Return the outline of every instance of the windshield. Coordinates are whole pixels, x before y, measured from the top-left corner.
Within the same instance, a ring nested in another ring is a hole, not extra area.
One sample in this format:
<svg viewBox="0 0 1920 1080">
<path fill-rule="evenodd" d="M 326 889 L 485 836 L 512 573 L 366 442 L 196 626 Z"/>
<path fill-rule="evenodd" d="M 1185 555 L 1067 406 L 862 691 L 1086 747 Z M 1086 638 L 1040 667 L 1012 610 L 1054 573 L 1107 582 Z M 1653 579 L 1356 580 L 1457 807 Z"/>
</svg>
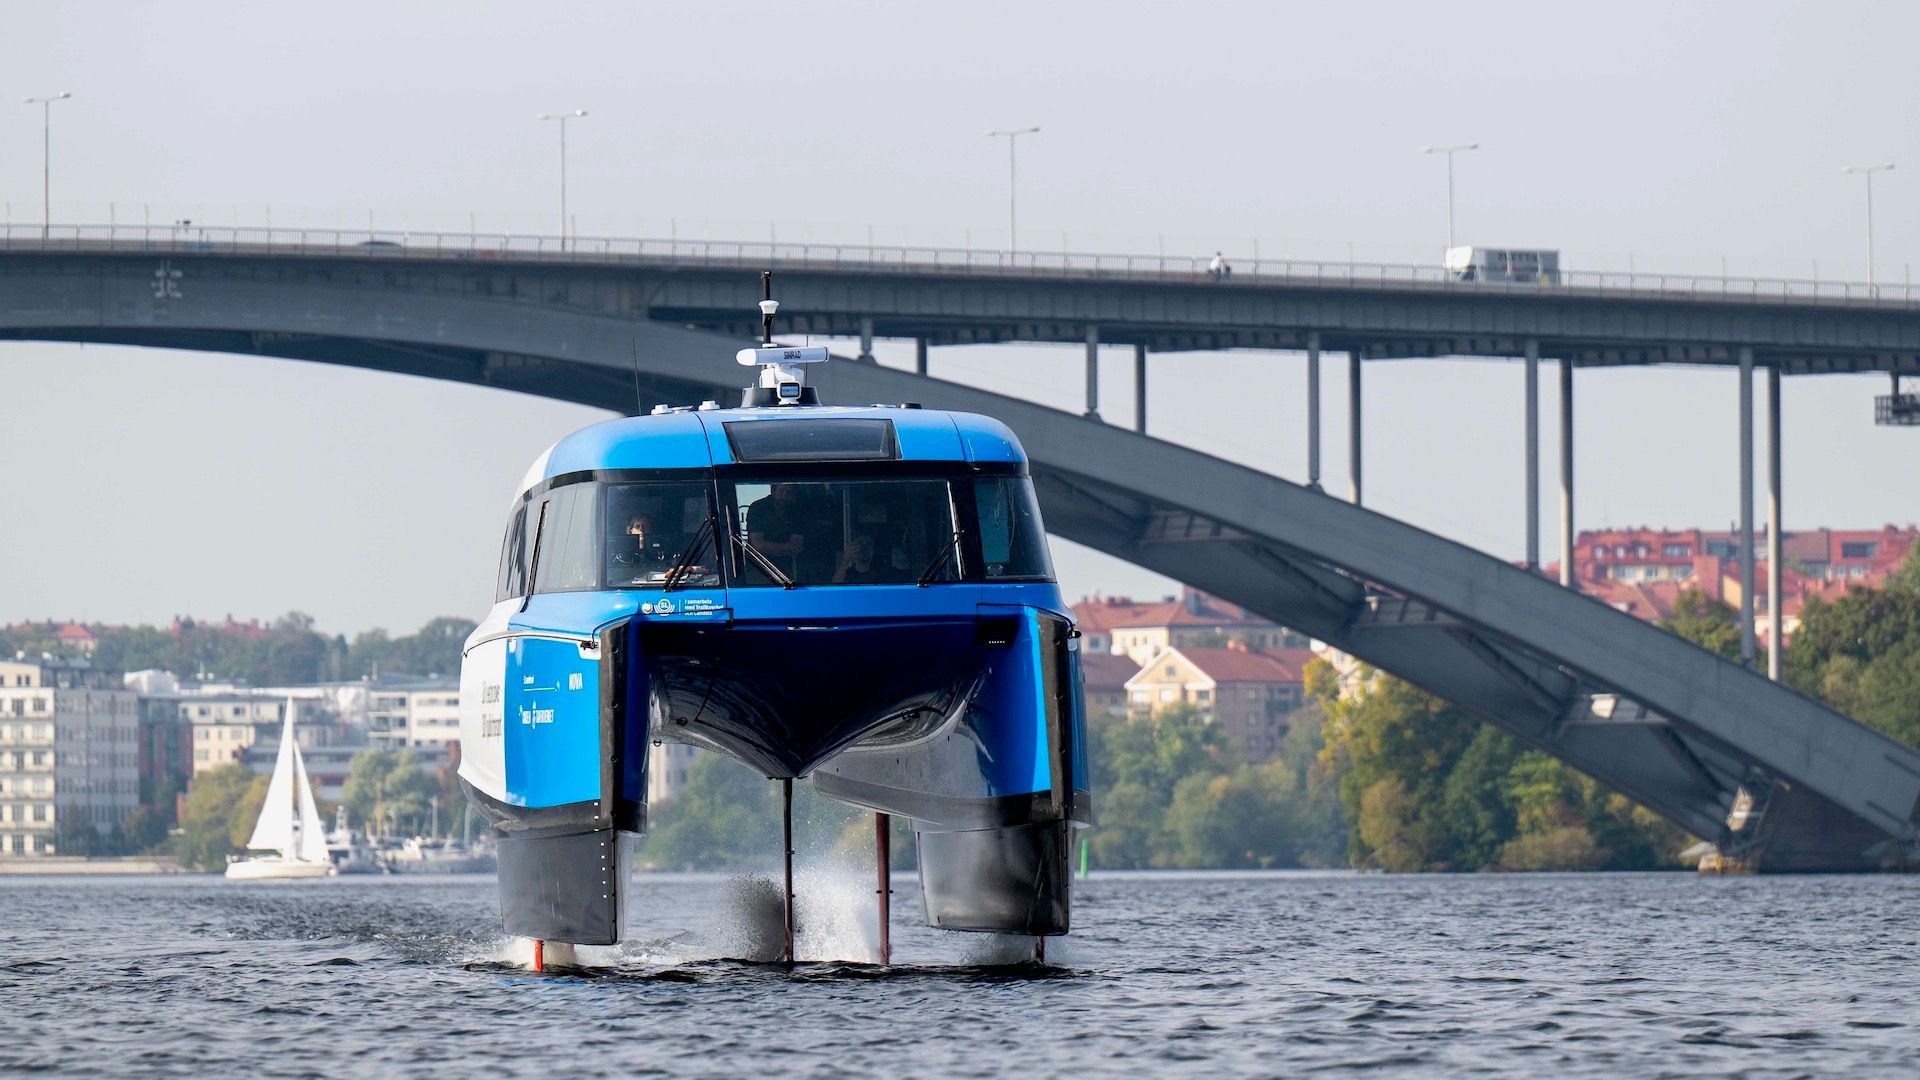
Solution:
<svg viewBox="0 0 1920 1080">
<path fill-rule="evenodd" d="M 899 478 L 834 480 L 744 481 L 723 485 L 723 501 L 734 537 L 753 549 L 731 554 L 729 568 L 734 586 L 809 585 L 914 584 L 959 581 L 964 575 L 964 555 L 957 549 L 953 496 L 947 479 Z M 780 574 L 772 576 L 755 553 Z"/>
<path fill-rule="evenodd" d="M 708 523 L 710 508 L 706 484 L 698 482 L 609 484 L 606 489 L 604 581 L 606 588 L 716 587 L 720 584 L 714 534 Z"/>
</svg>

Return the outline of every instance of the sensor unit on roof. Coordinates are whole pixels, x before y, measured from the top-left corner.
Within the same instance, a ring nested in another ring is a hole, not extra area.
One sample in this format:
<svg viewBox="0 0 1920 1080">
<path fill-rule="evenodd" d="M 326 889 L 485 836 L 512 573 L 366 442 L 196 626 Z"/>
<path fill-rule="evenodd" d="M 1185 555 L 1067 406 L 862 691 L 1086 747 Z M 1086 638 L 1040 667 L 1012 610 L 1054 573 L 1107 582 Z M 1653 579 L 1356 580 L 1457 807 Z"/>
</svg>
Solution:
<svg viewBox="0 0 1920 1080">
<path fill-rule="evenodd" d="M 736 361 L 743 366 L 772 365 L 800 365 L 826 362 L 831 359 L 830 350 L 824 346 L 794 347 L 777 346 L 769 348 L 751 348 L 739 350 L 736 354 Z"/>
<path fill-rule="evenodd" d="M 756 385 L 746 388 L 742 397 L 742 406 L 748 408 L 768 406 L 805 406 L 818 404 L 817 392 L 805 385 L 804 366 L 828 361 L 832 356 L 826 347 L 807 346 L 801 347 L 782 346 L 773 340 L 773 322 L 779 306 L 771 295 L 771 271 L 762 274 L 764 298 L 759 304 L 762 324 L 762 341 L 759 347 L 740 350 L 736 355 L 737 362 L 744 366 L 759 366 L 760 372 Z"/>
</svg>

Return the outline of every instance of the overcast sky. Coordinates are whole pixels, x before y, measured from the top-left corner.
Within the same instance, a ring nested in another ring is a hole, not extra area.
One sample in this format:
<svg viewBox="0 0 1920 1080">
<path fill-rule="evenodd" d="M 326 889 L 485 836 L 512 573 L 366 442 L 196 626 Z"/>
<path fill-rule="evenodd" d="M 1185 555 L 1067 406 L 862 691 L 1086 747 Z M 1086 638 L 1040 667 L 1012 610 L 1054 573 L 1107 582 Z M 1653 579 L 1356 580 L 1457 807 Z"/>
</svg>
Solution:
<svg viewBox="0 0 1920 1080">
<path fill-rule="evenodd" d="M 1470 4 L 767 4 L 175 3 L 15 6 L 0 39 L 0 199 L 14 223 L 39 219 L 41 110 L 7 102 L 68 89 L 54 109 L 53 218 L 329 226 L 556 231 L 557 133 L 537 113 L 588 108 L 570 130 L 570 206 L 581 234 L 731 237 L 1005 245 L 1006 149 L 986 128 L 1040 124 L 1020 146 L 1022 247 L 1279 255 L 1435 263 L 1445 239 L 1445 167 L 1423 144 L 1479 141 L 1457 164 L 1460 242 L 1561 248 L 1567 267 L 1865 277 L 1864 195 L 1843 164 L 1900 162 L 1875 185 L 1879 277 L 1897 281 L 1920 256 L 1920 85 L 1911 63 L 1920 10 L 1912 4 Z M 557 437 L 608 414 L 499 391 L 288 361 L 105 347 L 0 342 L 0 450 L 8 491 L 0 534 L 0 622 L 49 617 L 123 622 L 310 611 L 328 631 L 408 630 L 439 614 L 479 615 L 488 603 L 502 507 L 528 461 Z M 1416 361 L 1370 365 L 1365 394 L 1368 504 L 1507 558 L 1522 550 L 1521 370 L 1509 361 Z M 1577 414 L 1580 523 L 1726 526 L 1736 515 L 1736 386 L 1731 372 L 1668 368 L 1583 373 Z M 1920 432 L 1872 428 L 1871 400 L 1887 379 L 1826 376 L 1787 383 L 1787 527 L 1868 526 L 1920 519 Z M 1159 356 L 1149 402 L 1157 434 L 1302 479 L 1303 365 L 1296 354 Z M 1077 409 L 1081 361 L 1075 348 L 936 349 L 934 373 Z M 1065 590 L 1158 593 L 1169 583 L 1106 558 L 1057 544 Z M 1343 377 L 1329 365 L 1326 473 L 1344 478 Z M 1105 374 L 1109 417 L 1130 417 L 1129 353 L 1114 349 Z M 1544 537 L 1555 546 L 1554 469 L 1547 463 Z"/>
</svg>

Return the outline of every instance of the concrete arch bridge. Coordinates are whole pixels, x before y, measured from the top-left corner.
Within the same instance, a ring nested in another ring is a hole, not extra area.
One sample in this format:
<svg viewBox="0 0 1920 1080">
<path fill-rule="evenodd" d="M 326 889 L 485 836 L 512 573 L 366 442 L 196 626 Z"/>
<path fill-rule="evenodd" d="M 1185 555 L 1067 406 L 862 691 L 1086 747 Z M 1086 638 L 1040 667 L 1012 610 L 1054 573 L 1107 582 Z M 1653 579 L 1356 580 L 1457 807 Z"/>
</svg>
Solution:
<svg viewBox="0 0 1920 1080">
<path fill-rule="evenodd" d="M 1904 863 L 1915 856 L 1920 754 L 1759 674 L 1503 561 L 1308 487 L 1099 421 L 907 371 L 854 362 L 831 365 L 819 382 L 828 401 L 909 401 L 997 416 L 1026 443 L 1051 532 L 1228 598 L 1458 703 L 1757 867 L 1780 870 L 1859 870 Z M 692 314 L 686 299 L 750 312 L 764 258 L 643 266 L 438 252 L 416 258 L 403 247 L 348 246 L 317 253 L 292 247 L 146 236 L 138 243 L 73 236 L 0 243 L 0 339 L 102 342 L 285 357 L 496 386 L 621 411 L 633 405 L 636 361 L 646 401 L 690 403 L 737 394 L 736 371 L 724 361 L 740 341 Z M 1009 337 L 1044 340 L 1061 327 L 1119 324 L 1137 335 L 1215 310 L 1214 336 L 1320 341 L 1322 334 L 1368 354 L 1366 319 L 1380 323 L 1380 342 L 1454 333 L 1442 324 L 1482 324 L 1486 349 L 1596 349 L 1592 362 L 1626 362 L 1625 338 L 1700 338 L 1677 348 L 1692 362 L 1727 362 L 1774 339 L 1815 369 L 1910 370 L 1920 356 L 1920 305 L 1841 304 L 1826 296 L 1749 307 L 1745 298 L 1686 301 L 1647 324 L 1661 301 L 1642 295 L 1607 296 L 1479 294 L 1427 287 L 1380 290 L 1352 281 L 1315 296 L 1283 283 L 1224 300 L 1198 281 L 1063 280 L 1009 269 L 947 299 L 942 325 L 1007 329 L 1019 320 L 990 309 L 1055 304 L 1058 314 Z M 830 313 L 927 287 L 918 277 L 792 268 L 780 290 L 789 310 Z"/>
</svg>

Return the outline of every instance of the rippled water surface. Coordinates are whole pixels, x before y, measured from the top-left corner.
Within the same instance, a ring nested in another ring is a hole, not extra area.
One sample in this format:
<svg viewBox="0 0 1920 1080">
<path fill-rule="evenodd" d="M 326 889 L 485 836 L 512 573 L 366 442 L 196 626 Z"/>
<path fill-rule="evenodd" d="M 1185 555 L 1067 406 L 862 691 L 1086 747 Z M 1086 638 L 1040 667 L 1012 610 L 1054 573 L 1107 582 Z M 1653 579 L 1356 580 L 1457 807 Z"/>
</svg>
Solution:
<svg viewBox="0 0 1920 1080">
<path fill-rule="evenodd" d="M 1050 948 L 1049 967 L 1017 962 L 1021 945 L 921 929 L 911 880 L 898 878 L 893 969 L 864 964 L 871 884 L 853 877 L 810 882 L 803 952 L 843 958 L 784 968 L 721 959 L 745 949 L 740 883 L 719 877 L 642 876 L 635 886 L 636 942 L 587 955 L 583 973 L 529 974 L 499 929 L 491 879 L 344 878 L 314 882 L 231 884 L 218 879 L 0 880 L 0 1071 L 357 1075 L 1052 1075 L 1077 1072 L 1284 1074 L 1365 1067 L 1385 1073 L 1911 1075 L 1920 1064 L 1920 957 L 1913 920 L 1920 878 L 1701 879 L 1690 875 L 1415 877 L 1285 874 L 1096 876 L 1078 886 L 1075 936 Z"/>
</svg>

